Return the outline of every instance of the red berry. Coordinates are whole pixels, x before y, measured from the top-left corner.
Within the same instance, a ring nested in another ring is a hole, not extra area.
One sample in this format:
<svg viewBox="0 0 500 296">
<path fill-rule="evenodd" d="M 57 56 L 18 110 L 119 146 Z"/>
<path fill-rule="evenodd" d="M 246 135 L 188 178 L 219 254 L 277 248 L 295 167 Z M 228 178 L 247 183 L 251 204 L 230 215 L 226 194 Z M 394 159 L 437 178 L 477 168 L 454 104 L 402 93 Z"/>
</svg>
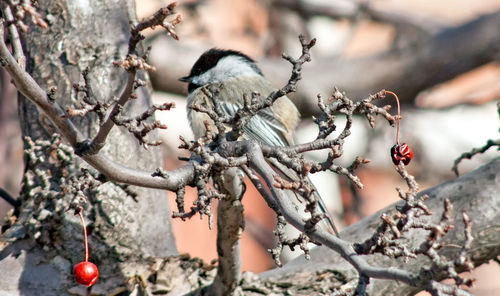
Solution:
<svg viewBox="0 0 500 296">
<path fill-rule="evenodd" d="M 394 145 L 391 149 L 391 157 L 394 164 L 397 165 L 401 162 L 402 162 L 406 165 L 408 165 L 413 157 L 413 153 L 411 149 L 406 143 L 401 143 L 403 144 L 398 144 Z"/>
<path fill-rule="evenodd" d="M 97 267 L 94 263 L 86 261 L 77 264 L 74 268 L 74 275 L 76 282 L 77 282 L 88 287 L 94 285 L 98 278 L 99 274 L 98 268 Z"/>
</svg>

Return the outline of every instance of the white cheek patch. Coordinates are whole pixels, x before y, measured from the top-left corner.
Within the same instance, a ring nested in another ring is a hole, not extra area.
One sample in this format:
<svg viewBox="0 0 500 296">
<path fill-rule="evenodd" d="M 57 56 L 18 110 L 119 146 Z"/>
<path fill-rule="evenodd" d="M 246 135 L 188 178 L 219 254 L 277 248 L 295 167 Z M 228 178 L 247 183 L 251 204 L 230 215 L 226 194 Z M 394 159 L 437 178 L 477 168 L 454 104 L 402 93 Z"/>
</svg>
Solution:
<svg viewBox="0 0 500 296">
<path fill-rule="evenodd" d="M 218 62 L 216 66 L 202 74 L 193 78 L 192 83 L 199 85 L 204 85 L 212 83 L 216 83 L 225 81 L 230 78 L 247 75 L 249 76 L 254 75 L 259 75 L 256 71 L 244 58 L 237 56 L 228 56 L 223 58 Z"/>
<path fill-rule="evenodd" d="M 200 75 L 193 77 L 194 78 L 190 81 L 193 83 L 197 85 L 204 85 L 215 82 L 219 82 L 218 81 L 214 81 L 213 74 L 213 69 L 210 70 Z"/>
</svg>

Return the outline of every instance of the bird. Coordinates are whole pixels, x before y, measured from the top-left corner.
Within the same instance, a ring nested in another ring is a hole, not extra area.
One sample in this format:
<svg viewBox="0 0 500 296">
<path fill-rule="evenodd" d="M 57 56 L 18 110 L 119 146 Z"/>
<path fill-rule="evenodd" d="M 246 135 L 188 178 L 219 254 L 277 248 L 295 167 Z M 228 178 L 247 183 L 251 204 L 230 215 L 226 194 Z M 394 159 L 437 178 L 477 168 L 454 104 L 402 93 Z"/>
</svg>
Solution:
<svg viewBox="0 0 500 296">
<path fill-rule="evenodd" d="M 264 76 L 254 60 L 245 54 L 236 50 L 212 48 L 204 52 L 193 65 L 188 76 L 182 77 L 180 81 L 188 83 L 187 114 L 191 128 L 196 139 L 200 138 L 206 135 L 205 121 L 212 122 L 207 114 L 191 109 L 194 104 L 206 107 L 212 107 L 207 95 L 203 92 L 202 87 L 223 86 L 218 88 L 217 102 L 225 114 L 233 117 L 244 105 L 244 95 L 249 96 L 253 93 L 258 93 L 257 99 L 262 100 L 276 89 Z M 292 101 L 286 96 L 281 96 L 272 105 L 257 112 L 242 129 L 243 131 L 242 140 L 255 140 L 263 144 L 282 147 L 294 145 L 294 134 L 300 119 L 300 112 Z M 317 197 L 319 209 L 325 214 L 328 224 L 327 229 L 339 236 L 338 232 L 332 219 L 328 212 L 325 203 L 314 186 L 313 194 Z M 298 173 L 276 162 L 272 163 L 288 179 L 292 181 L 299 180 Z"/>
</svg>

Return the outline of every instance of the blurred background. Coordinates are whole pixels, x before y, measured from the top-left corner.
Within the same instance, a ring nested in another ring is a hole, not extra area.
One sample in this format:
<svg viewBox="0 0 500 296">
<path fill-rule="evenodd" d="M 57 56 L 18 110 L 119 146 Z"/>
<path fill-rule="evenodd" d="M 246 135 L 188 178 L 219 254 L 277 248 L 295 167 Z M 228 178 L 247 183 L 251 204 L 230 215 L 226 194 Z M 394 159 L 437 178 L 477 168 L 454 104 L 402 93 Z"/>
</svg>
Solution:
<svg viewBox="0 0 500 296">
<path fill-rule="evenodd" d="M 404 1 L 388 0 L 359 1 L 337 0 L 179 0 L 178 11 L 184 20 L 175 28 L 181 40 L 175 42 L 161 30 L 147 32 L 148 42 L 152 47 L 150 61 L 158 70 L 151 73 L 155 102 L 175 101 L 177 108 L 168 112 L 157 112 L 157 117 L 169 127 L 161 132 L 164 154 L 164 167 L 171 170 L 184 164 L 177 158 L 186 154 L 178 149 L 180 135 L 192 139 L 185 108 L 186 85 L 176 80 L 186 75 L 200 54 L 212 47 L 240 50 L 254 58 L 266 77 L 277 87 L 285 85 L 290 75 L 290 65 L 280 57 L 283 52 L 293 56 L 300 55 L 299 33 L 318 40 L 311 52 L 313 61 L 304 66 L 303 79 L 296 94 L 290 96 L 301 110 L 303 121 L 297 131 L 297 142 L 313 140 L 317 131 L 311 117 L 319 113 L 316 105 L 318 93 L 326 100 L 336 86 L 353 100 L 360 100 L 382 89 L 392 90 L 398 94 L 402 102 L 401 141 L 410 144 L 415 154 L 409 169 L 423 189 L 456 178 L 451 169 L 454 160 L 462 153 L 484 145 L 488 139 L 498 139 L 500 122 L 495 103 L 500 97 L 500 68 L 498 63 L 500 38 L 500 0 L 408 0 Z M 337 162 L 347 166 L 358 156 L 370 159 L 371 163 L 359 169 L 358 174 L 365 186 L 363 190 L 355 189 L 347 180 L 328 173 L 312 176 L 314 181 L 340 229 L 398 200 L 396 187 L 404 188 L 390 160 L 389 149 L 395 142 L 395 129 L 379 118 L 372 130 L 364 118 L 356 118 L 351 135 L 347 140 L 344 155 Z M 275 267 L 267 251 L 274 246 L 275 216 L 251 185 L 247 182 L 247 194 L 243 200 L 246 225 L 242 238 L 243 270 L 259 272 Z M 16 94 L 6 75 L 2 72 L 0 110 L 0 186 L 13 196 L 18 194 L 21 184 L 23 154 L 17 117 Z M 194 217 L 189 221 L 174 220 L 178 251 L 210 261 L 216 258 L 216 229 L 209 230 L 207 218 Z M 500 295 L 500 267 L 496 262 L 480 267 L 470 274 L 478 281 L 470 291 L 477 295 Z M 465 173 L 498 156 L 498 151 L 494 149 L 459 164 L 460 174 Z M 170 2 L 161 0 L 136 0 L 138 19 L 146 17 Z M 0 199 L 0 220 L 12 208 Z M 186 196 L 187 207 L 196 197 L 196 191 L 188 189 Z M 176 210 L 174 193 L 165 193 L 172 210 Z M 391 104 L 395 113 L 395 101 L 388 96 L 380 105 Z M 316 159 L 324 157 L 324 153 L 311 153 L 309 157 Z M 343 118 L 338 118 L 338 130 L 343 128 Z"/>
</svg>

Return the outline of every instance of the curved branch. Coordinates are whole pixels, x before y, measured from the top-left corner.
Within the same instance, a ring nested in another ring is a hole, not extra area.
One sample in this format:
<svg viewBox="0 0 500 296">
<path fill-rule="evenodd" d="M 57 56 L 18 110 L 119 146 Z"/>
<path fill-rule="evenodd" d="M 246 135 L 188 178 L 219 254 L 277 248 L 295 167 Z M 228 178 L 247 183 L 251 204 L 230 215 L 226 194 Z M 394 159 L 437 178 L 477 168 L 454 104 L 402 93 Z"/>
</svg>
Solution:
<svg viewBox="0 0 500 296">
<path fill-rule="evenodd" d="M 78 143 L 82 142 L 86 139 L 67 116 L 61 107 L 55 102 L 51 102 L 47 94 L 29 74 L 20 67 L 8 49 L 4 39 L 0 38 L 0 62 L 10 75 L 18 90 L 40 108 L 47 116 L 57 128 L 72 147 L 76 150 Z M 115 162 L 101 153 L 91 155 L 83 155 L 82 158 L 106 177 L 108 180 L 152 188 L 171 190 L 175 191 L 187 184 L 191 183 L 194 177 L 194 168 L 192 162 L 176 170 L 166 173 L 161 177 L 154 177 L 154 173 L 124 166 Z M 4 34 L 3 21 L 0 27 L 0 36 Z"/>
<path fill-rule="evenodd" d="M 382 268 L 372 266 L 365 261 L 362 256 L 358 255 L 354 249 L 352 244 L 337 237 L 317 227 L 313 232 L 306 230 L 306 224 L 288 199 L 283 190 L 279 190 L 273 186 L 274 180 L 274 172 L 266 162 L 259 145 L 251 142 L 247 142 L 247 147 L 250 167 L 256 171 L 263 179 L 272 194 L 263 196 L 270 207 L 278 206 L 277 212 L 283 215 L 287 221 L 314 241 L 318 242 L 337 252 L 355 268 L 359 273 L 369 277 L 384 279 L 391 279 L 403 282 L 412 285 L 418 285 L 418 278 L 407 271 L 395 268 Z"/>
<path fill-rule="evenodd" d="M 39 107 L 51 120 L 58 128 L 67 140 L 72 146 L 75 146 L 77 142 L 82 141 L 84 137 L 70 120 L 65 117 L 65 113 L 58 104 L 52 104 L 49 100 L 47 94 L 34 80 L 27 72 L 20 67 L 6 46 L 4 38 L 0 38 L 0 60 L 2 67 L 4 67 L 10 75 L 17 89 Z M 2 21 L 0 25 L 0 36 L 4 36 L 4 22 Z"/>
<path fill-rule="evenodd" d="M 466 252 L 476 267 L 500 255 L 499 242 L 499 231 L 500 216 L 497 210 L 500 205 L 500 196 L 498 192 L 500 181 L 498 174 L 500 166 L 500 156 L 488 164 L 452 181 L 441 184 L 421 192 L 417 195 L 428 195 L 426 202 L 427 207 L 432 211 L 433 215 L 429 217 L 431 221 L 438 221 L 443 211 L 443 200 L 449 198 L 453 206 L 452 213 L 452 219 L 456 222 L 453 229 L 444 237 L 443 246 L 439 251 L 439 255 L 448 258 L 457 258 L 462 250 L 457 244 L 461 244 L 464 240 L 464 226 L 462 222 L 464 211 L 471 219 L 472 233 L 474 237 L 470 249 Z M 305 272 L 313 274 L 332 269 L 351 277 L 353 269 L 351 265 L 344 261 L 339 255 L 324 247 L 318 247 L 310 251 L 310 260 L 306 260 L 303 255 L 281 268 L 261 274 L 261 279 L 269 280 L 274 282 L 292 279 L 296 274 Z M 402 206 L 402 202 L 398 202 L 350 226 L 341 232 L 341 238 L 354 242 L 361 242 L 367 239 L 376 229 L 380 223 L 380 217 L 382 213 L 397 211 L 393 208 Z M 372 295 L 412 295 L 426 287 L 420 286 L 408 286 L 400 282 L 372 279 L 366 291 Z M 380 255 L 373 255 L 364 257 L 369 264 L 375 264 L 381 266 L 391 266 L 396 269 L 403 268 L 415 273 L 430 267 L 430 262 L 423 257 L 419 257 L 409 262 Z M 426 238 L 422 236 L 418 229 L 413 231 L 404 236 L 410 247 L 418 248 Z M 443 279 L 443 274 L 434 274 L 429 272 L 425 275 L 437 281 Z"/>
</svg>

